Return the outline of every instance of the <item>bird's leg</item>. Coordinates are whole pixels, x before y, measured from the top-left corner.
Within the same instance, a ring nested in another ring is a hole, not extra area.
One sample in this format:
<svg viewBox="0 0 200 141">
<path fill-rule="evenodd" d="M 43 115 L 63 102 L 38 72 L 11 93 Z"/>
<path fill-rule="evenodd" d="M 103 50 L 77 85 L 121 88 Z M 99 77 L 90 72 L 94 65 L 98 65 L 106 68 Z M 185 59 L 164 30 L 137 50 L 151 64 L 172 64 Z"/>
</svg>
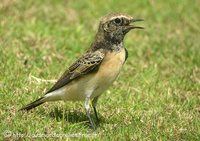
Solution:
<svg viewBox="0 0 200 141">
<path fill-rule="evenodd" d="M 90 115 L 90 106 L 89 105 L 90 99 L 91 98 L 87 97 L 85 99 L 85 104 L 84 104 L 86 112 L 86 114 L 89 120 L 91 126 L 93 130 L 97 130 L 96 129 L 95 125 Z"/>
<path fill-rule="evenodd" d="M 98 96 L 96 97 L 92 100 L 92 104 L 96 118 L 98 124 L 99 122 L 100 121 L 98 117 L 96 108 L 97 102 L 99 97 Z"/>
</svg>

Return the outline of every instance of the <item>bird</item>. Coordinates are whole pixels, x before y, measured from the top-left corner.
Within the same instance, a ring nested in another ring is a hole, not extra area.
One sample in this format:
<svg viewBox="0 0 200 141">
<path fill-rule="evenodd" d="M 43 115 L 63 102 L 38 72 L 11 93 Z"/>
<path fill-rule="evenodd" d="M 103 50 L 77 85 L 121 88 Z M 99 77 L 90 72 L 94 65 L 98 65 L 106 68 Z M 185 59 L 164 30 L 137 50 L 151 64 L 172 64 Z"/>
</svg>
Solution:
<svg viewBox="0 0 200 141">
<path fill-rule="evenodd" d="M 87 117 L 91 127 L 94 131 L 97 128 L 94 121 L 91 117 L 90 101 L 93 108 L 96 120 L 98 122 L 100 121 L 97 112 L 96 108 L 97 102 L 102 93 L 109 88 L 115 80 L 119 74 L 124 64 L 128 57 L 128 52 L 124 45 L 124 38 L 126 34 L 130 31 L 134 29 L 144 29 L 143 27 L 134 25 L 135 22 L 143 21 L 143 19 L 136 19 L 129 15 L 124 13 L 112 13 L 103 17 L 100 21 L 96 36 L 94 41 L 91 45 L 82 56 L 75 61 L 61 76 L 51 89 L 50 89 L 40 98 L 20 109 L 21 110 L 28 111 L 46 102 L 63 100 L 64 101 L 83 101 Z"/>
</svg>

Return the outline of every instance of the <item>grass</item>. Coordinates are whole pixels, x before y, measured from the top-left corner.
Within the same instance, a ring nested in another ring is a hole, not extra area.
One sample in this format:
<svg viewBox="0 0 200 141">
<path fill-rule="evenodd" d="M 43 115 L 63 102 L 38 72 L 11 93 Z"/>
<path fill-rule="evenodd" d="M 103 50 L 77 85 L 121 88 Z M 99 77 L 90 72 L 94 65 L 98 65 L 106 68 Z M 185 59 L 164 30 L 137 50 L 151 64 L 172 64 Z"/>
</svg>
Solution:
<svg viewBox="0 0 200 141">
<path fill-rule="evenodd" d="M 179 1 L 169 0 L 165 2 L 151 0 L 119 1 L 107 0 L 106 2 L 96 0 L 92 1 L 42 0 L 35 1 L 9 0 L 3 0 L 0 4 L 0 110 L 1 123 L 0 132 L 1 134 L 1 140 L 7 140 L 24 138 L 32 140 L 28 136 L 24 137 L 18 134 L 29 135 L 40 134 L 50 135 L 55 134 L 60 135 L 59 139 L 102 140 L 200 140 L 200 53 L 199 49 L 200 45 L 200 24 L 199 17 L 200 11 L 199 6 L 200 2 L 197 0 L 192 1 L 186 0 Z M 94 133 L 87 127 L 87 120 L 82 103 L 63 102 L 47 103 L 28 113 L 17 112 L 23 106 L 43 95 L 43 93 L 51 87 L 52 83 L 38 83 L 29 77 L 32 75 L 44 79 L 57 79 L 72 62 L 89 47 L 94 38 L 100 18 L 111 12 L 124 12 L 134 16 L 145 19 L 144 26 L 145 30 L 136 30 L 128 34 L 125 39 L 125 45 L 129 52 L 129 57 L 119 77 L 112 87 L 104 93 L 98 103 L 98 109 L 101 121 L 99 128 Z M 36 139 L 45 140 L 50 140 L 54 139 L 53 137 L 39 138 Z M 12 133 L 10 137 L 5 137 L 6 130 Z M 69 137 L 70 135 L 78 136 L 80 137 Z M 68 134 L 68 138 L 64 136 Z"/>
</svg>

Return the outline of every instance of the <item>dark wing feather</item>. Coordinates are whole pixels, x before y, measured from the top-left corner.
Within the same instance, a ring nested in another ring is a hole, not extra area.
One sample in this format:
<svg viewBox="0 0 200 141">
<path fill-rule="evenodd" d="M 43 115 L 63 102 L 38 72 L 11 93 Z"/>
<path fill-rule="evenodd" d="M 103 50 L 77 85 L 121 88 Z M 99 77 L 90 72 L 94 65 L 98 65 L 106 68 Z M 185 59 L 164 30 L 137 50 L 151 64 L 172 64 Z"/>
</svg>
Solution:
<svg viewBox="0 0 200 141">
<path fill-rule="evenodd" d="M 89 52 L 84 55 L 80 58 L 73 64 L 69 67 L 69 68 L 61 77 L 55 84 L 46 94 L 58 89 L 64 86 L 73 80 L 81 76 L 89 73 L 93 70 L 99 66 L 103 59 L 105 54 L 104 54 L 102 50 L 98 50 L 94 52 Z"/>
</svg>

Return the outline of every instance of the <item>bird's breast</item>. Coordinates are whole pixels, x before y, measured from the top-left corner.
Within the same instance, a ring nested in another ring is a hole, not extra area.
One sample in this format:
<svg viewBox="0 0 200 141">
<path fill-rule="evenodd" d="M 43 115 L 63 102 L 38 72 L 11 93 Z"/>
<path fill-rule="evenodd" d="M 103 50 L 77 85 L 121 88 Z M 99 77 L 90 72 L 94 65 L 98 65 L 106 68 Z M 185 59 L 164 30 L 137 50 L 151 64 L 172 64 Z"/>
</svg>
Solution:
<svg viewBox="0 0 200 141">
<path fill-rule="evenodd" d="M 118 76 L 121 69 L 125 60 L 125 49 L 123 48 L 122 47 L 119 51 L 115 52 L 116 51 L 111 52 L 107 52 L 107 53 L 104 58 L 99 68 L 98 73 L 96 73 L 95 77 L 96 81 L 95 82 L 97 87 L 97 91 L 95 95 L 94 93 L 94 98 L 97 94 L 98 95 L 108 88 L 113 82 L 117 77 Z"/>
<path fill-rule="evenodd" d="M 126 49 L 122 48 L 118 51 L 107 52 L 104 59 L 103 60 L 100 66 L 99 71 L 98 73 L 105 77 L 113 77 L 119 74 L 120 71 L 122 67 L 125 60 L 125 50 Z"/>
</svg>

